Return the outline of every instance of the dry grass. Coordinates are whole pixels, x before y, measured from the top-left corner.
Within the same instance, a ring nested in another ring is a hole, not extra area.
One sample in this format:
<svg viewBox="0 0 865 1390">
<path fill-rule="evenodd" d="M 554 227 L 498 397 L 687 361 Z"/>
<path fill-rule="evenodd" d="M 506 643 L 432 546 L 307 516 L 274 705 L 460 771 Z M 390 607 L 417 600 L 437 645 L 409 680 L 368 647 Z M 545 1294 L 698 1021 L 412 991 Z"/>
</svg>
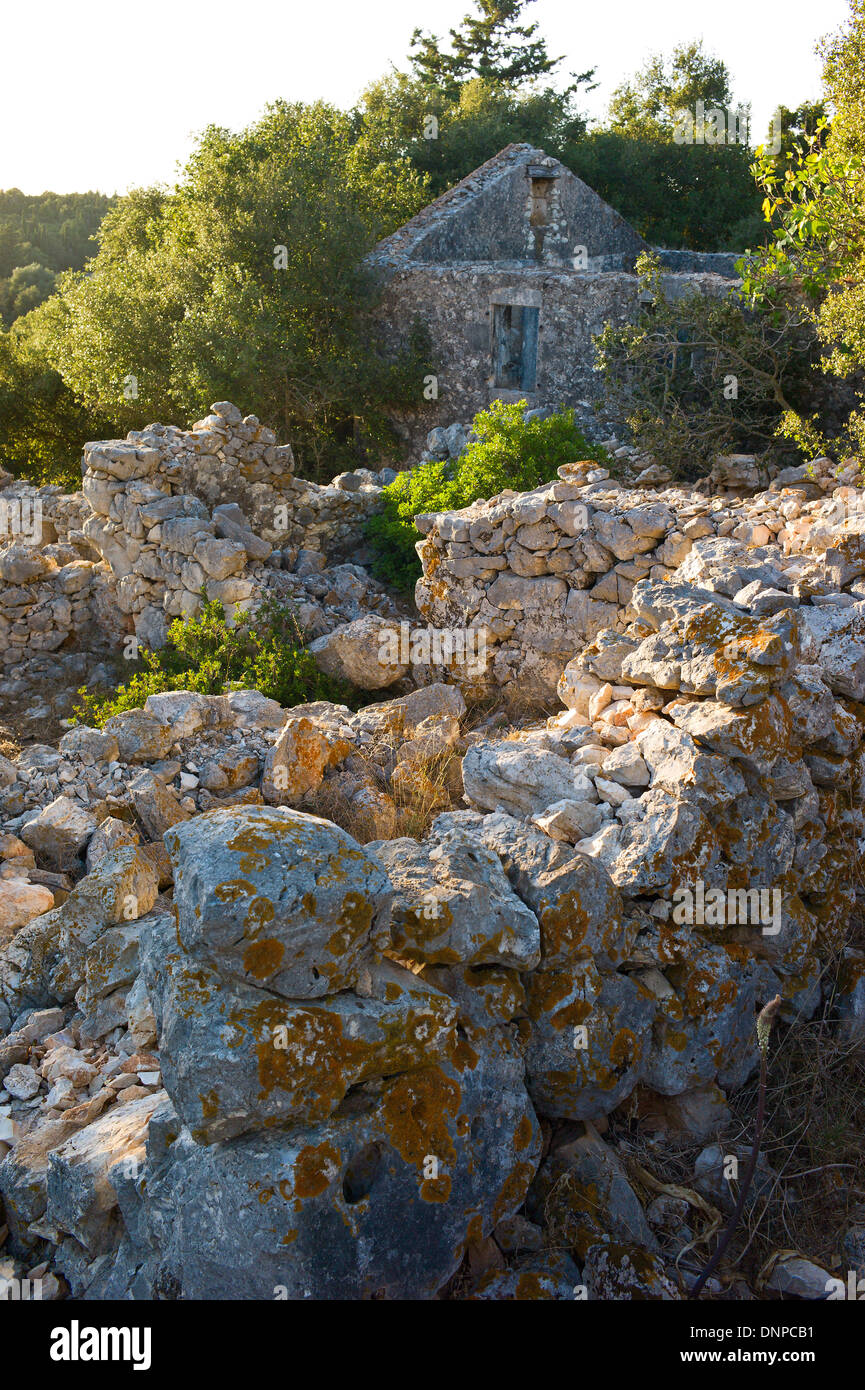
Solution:
<svg viewBox="0 0 865 1390">
<path fill-rule="evenodd" d="M 778 1248 L 795 1249 L 831 1270 L 841 1266 L 840 1238 L 846 1225 L 865 1210 L 865 1156 L 861 1142 L 865 1133 L 865 1046 L 842 1042 L 833 1023 L 831 992 L 825 1006 L 812 1021 L 778 1030 L 770 1062 L 763 1151 L 776 1176 L 769 1191 L 755 1201 L 742 1232 L 739 1258 L 759 1270 Z M 744 1135 L 750 1132 L 756 1103 L 756 1087 L 752 1084 L 733 1099 L 733 1109 Z M 827 972 L 831 980 L 838 973 L 835 961 Z"/>
<path fill-rule="evenodd" d="M 841 1237 L 847 1225 L 865 1215 L 865 1045 L 842 1042 L 833 1015 L 833 984 L 838 980 L 839 956 L 827 962 L 824 973 L 828 987 L 824 1004 L 811 1021 L 775 1026 L 770 1051 L 765 1122 L 757 1184 L 717 1275 L 726 1286 L 742 1278 L 757 1296 L 763 1296 L 761 1274 L 767 1277 L 778 1251 L 796 1251 L 831 1271 L 842 1269 Z M 717 1139 L 726 1153 L 736 1152 L 744 1162 L 750 1152 L 757 1108 L 758 1080 L 756 1073 L 746 1086 L 729 1097 L 731 1122 L 722 1133 L 699 1140 L 662 1133 L 654 1138 L 627 1103 L 611 1119 L 610 1141 L 626 1161 L 631 1179 L 642 1200 L 657 1195 L 640 1171 L 656 1182 L 691 1189 L 694 1162 L 699 1152 Z M 719 1223 L 693 1205 L 689 1222 L 696 1238 L 693 1249 L 681 1255 L 681 1271 L 699 1271 L 716 1246 Z M 773 1172 L 767 1183 L 760 1179 L 764 1159 Z"/>
<path fill-rule="evenodd" d="M 562 703 L 555 695 L 543 698 L 536 693 L 511 683 L 500 690 L 495 706 L 504 713 L 508 724 L 516 728 L 521 728 L 529 724 L 536 724 L 544 720 L 549 716 L 562 712 Z"/>
<path fill-rule="evenodd" d="M 458 749 L 416 764 L 409 775 L 393 776 L 396 751 L 402 740 L 384 734 L 373 746 L 351 758 L 354 774 L 349 781 L 337 767 L 308 800 L 305 808 L 337 824 L 362 844 L 378 839 L 390 839 L 402 837 L 424 838 L 437 814 L 460 807 L 462 803 L 461 753 Z M 359 797 L 356 789 L 358 775 L 363 779 L 363 791 Z"/>
<path fill-rule="evenodd" d="M 464 808 L 461 762 L 467 747 L 462 739 L 449 752 L 416 762 L 412 776 L 397 771 L 397 754 L 407 738 L 402 728 L 383 727 L 373 740 L 347 760 L 350 776 L 339 766 L 329 773 L 320 787 L 304 801 L 303 808 L 334 822 L 363 844 L 371 840 L 403 837 L 424 838 L 437 814 Z M 470 692 L 461 726 L 462 736 L 479 731 L 501 740 L 514 736 L 525 726 L 538 724 L 548 712 L 532 699 L 510 688 L 488 692 Z M 355 791 L 359 776 L 367 788 L 361 799 Z"/>
</svg>

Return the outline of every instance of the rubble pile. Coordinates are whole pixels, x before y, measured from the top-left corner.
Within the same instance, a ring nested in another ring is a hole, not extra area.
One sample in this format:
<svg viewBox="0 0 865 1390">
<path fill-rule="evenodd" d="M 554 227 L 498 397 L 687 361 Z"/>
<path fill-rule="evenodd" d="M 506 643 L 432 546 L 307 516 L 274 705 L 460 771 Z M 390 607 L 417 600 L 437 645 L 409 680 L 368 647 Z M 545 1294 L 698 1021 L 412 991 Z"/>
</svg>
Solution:
<svg viewBox="0 0 865 1390">
<path fill-rule="evenodd" d="M 754 1015 L 778 993 L 785 1024 L 812 1019 L 830 989 L 833 1025 L 850 1047 L 865 1042 L 865 953 L 848 943 L 856 861 L 865 842 L 865 540 L 860 489 L 819 462 L 739 497 L 682 488 L 616 485 L 595 465 L 570 465 L 550 487 L 422 520 L 420 606 L 431 623 L 482 627 L 489 638 L 488 687 L 529 684 L 560 708 L 510 724 L 497 712 L 480 718 L 459 672 L 355 712 L 324 700 L 286 710 L 254 690 L 211 696 L 176 691 L 0 763 L 0 1179 L 9 1270 L 80 1298 L 430 1298 L 443 1296 L 500 1299 L 681 1299 L 695 1275 L 694 1221 L 734 1205 L 723 1171 L 732 1140 L 729 1100 L 759 1065 Z M 615 1134 L 624 1113 L 652 1113 L 658 1126 L 696 1146 L 691 1187 L 647 1195 Z M 144 510 L 142 548 L 161 552 L 172 520 L 192 547 L 182 565 L 248 552 L 195 510 L 152 517 L 192 491 L 131 500 L 139 480 L 129 476 L 111 496 Z M 376 675 L 392 614 L 366 609 L 321 636 L 319 660 Z M 422 831 L 398 834 L 399 791 L 458 763 L 461 775 Z M 770 1287 L 800 1297 L 826 1297 L 830 1272 L 800 1255 L 779 1260 Z M 337 792 L 366 832 L 353 834 L 320 811 Z M 133 529 L 103 502 L 104 545 Z M 832 984 L 824 966 L 840 955 L 844 968 Z M 129 440 L 126 458 L 155 447 Z"/>
</svg>

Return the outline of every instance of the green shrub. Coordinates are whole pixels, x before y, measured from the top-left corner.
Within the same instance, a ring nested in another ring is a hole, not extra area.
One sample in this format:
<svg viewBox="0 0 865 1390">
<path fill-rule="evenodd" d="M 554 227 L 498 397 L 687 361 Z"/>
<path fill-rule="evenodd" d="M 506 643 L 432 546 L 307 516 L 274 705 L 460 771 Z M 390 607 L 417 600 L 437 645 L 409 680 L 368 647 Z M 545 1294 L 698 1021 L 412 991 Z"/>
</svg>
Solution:
<svg viewBox="0 0 865 1390">
<path fill-rule="evenodd" d="M 422 513 L 460 509 L 479 499 L 490 499 L 503 490 L 529 491 L 556 478 L 559 465 L 588 458 L 604 462 L 607 454 L 600 446 L 588 444 L 575 422 L 573 409 L 565 409 L 544 419 L 525 420 L 526 401 L 509 403 L 497 401 L 474 418 L 473 427 L 477 436 L 456 461 L 430 462 L 400 474 L 385 490 L 384 509 L 368 520 L 366 534 L 372 554 L 372 572 L 379 579 L 409 593 L 422 570 L 415 548 L 419 535 L 412 519 Z"/>
<path fill-rule="evenodd" d="M 633 443 L 671 470 L 674 477 L 692 480 L 706 474 L 719 454 L 752 453 L 784 463 L 797 461 L 789 444 L 779 442 L 782 423 L 787 437 L 809 428 L 802 407 L 808 396 L 814 338 L 801 305 L 795 303 L 750 309 L 738 288 L 732 284 L 722 295 L 704 294 L 698 288 L 678 297 L 667 297 L 660 260 L 655 252 L 639 256 L 636 266 L 644 304 L 634 321 L 607 324 L 595 340 L 596 360 L 605 391 L 607 413 L 627 423 Z"/>
<path fill-rule="evenodd" d="M 167 646 L 159 651 L 142 650 L 143 668 L 106 696 L 81 688 L 74 715 L 79 721 L 99 728 L 112 716 L 143 705 L 148 696 L 178 689 L 217 695 L 233 689 L 255 689 L 286 707 L 321 699 L 356 705 L 357 693 L 347 683 L 323 676 L 306 646 L 292 606 L 268 596 L 253 614 L 229 627 L 221 602 L 205 600 L 199 617 L 175 620 L 170 626 Z"/>
</svg>

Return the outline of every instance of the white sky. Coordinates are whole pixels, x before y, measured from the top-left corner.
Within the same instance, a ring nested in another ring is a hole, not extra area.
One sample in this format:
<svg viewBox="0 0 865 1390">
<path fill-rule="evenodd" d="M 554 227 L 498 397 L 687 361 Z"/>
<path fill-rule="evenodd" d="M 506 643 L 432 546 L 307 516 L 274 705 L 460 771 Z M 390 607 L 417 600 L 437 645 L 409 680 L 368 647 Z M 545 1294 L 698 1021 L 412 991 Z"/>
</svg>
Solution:
<svg viewBox="0 0 865 1390">
<path fill-rule="evenodd" d="M 27 193 L 85 191 L 121 192 L 132 186 L 171 181 L 192 146 L 194 133 L 210 123 L 239 129 L 255 119 L 269 99 L 310 100 L 320 97 L 346 108 L 368 83 L 394 64 L 403 67 L 414 26 L 442 35 L 471 8 L 468 0 L 211 0 L 41 0 L 36 9 L 7 0 L 0 18 L 4 55 L 0 94 L 0 188 L 18 187 Z M 612 89 L 655 52 L 669 53 L 675 44 L 698 37 L 730 67 L 735 99 L 752 102 L 755 134 L 762 138 L 773 108 L 819 95 L 819 64 L 813 49 L 818 38 L 837 29 L 849 13 L 846 0 L 779 5 L 776 0 L 611 0 L 590 5 L 574 0 L 539 0 L 529 8 L 553 54 L 565 54 L 564 72 L 596 66 L 600 88 L 583 103 L 589 113 L 601 116 Z"/>
</svg>

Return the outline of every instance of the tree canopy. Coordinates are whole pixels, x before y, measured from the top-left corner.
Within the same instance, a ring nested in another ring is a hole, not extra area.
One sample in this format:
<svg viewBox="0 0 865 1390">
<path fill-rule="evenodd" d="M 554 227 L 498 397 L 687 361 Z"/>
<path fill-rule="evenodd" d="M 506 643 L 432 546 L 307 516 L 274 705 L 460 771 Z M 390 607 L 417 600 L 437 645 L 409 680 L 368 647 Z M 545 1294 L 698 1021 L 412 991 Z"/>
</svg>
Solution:
<svg viewBox="0 0 865 1390">
<path fill-rule="evenodd" d="M 214 127 L 204 132 L 174 191 L 140 190 L 123 199 L 106 217 L 99 234 L 99 251 L 84 272 L 63 275 L 58 296 L 43 307 L 33 328 L 52 340 L 52 361 L 75 394 L 88 408 L 111 415 L 125 429 L 153 419 L 190 419 L 204 412 L 212 399 L 230 398 L 280 427 L 314 466 L 335 437 L 381 436 L 384 406 L 421 398 L 422 372 L 411 372 L 407 361 L 388 363 L 377 352 L 366 321 L 376 299 L 376 285 L 362 258 L 377 240 L 416 211 L 422 200 L 422 182 L 404 160 L 380 170 L 363 142 L 353 140 L 350 117 L 320 103 L 310 106 L 277 102 L 256 123 L 238 134 Z"/>
<path fill-rule="evenodd" d="M 71 268 L 80 269 L 95 250 L 94 234 L 114 199 L 98 193 L 25 195 L 18 189 L 0 191 L 0 322 L 9 325 L 53 293 L 58 272 Z"/>
<path fill-rule="evenodd" d="M 654 55 L 632 79 L 621 84 L 614 92 L 609 105 L 609 130 L 638 139 L 672 139 L 677 112 L 685 109 L 693 112 L 699 100 L 707 107 L 729 108 L 733 101 L 728 68 L 723 61 L 706 53 L 701 42 L 696 40 L 676 47 L 668 60 L 662 55 Z"/>
<path fill-rule="evenodd" d="M 520 23 L 523 12 L 535 0 L 475 0 L 476 15 L 465 15 L 459 27 L 450 30 L 451 51 L 444 49 L 440 39 L 417 28 L 413 31 L 410 58 L 413 73 L 425 86 L 446 91 L 451 96 L 455 95 L 461 84 L 475 77 L 504 86 L 515 87 L 551 73 L 561 62 L 561 58 L 550 58 L 544 38 L 537 37 L 537 23 Z"/>
</svg>

